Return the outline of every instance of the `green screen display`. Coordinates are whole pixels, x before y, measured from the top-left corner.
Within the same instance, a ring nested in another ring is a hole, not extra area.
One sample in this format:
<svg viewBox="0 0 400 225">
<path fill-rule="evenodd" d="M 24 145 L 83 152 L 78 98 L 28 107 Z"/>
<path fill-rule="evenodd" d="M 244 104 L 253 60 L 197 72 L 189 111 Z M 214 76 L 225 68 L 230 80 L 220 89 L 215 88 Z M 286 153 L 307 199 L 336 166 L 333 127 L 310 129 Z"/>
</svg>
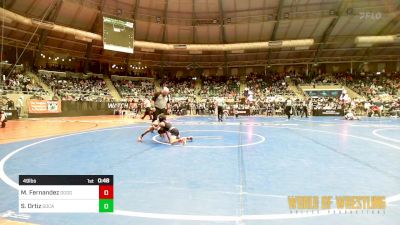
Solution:
<svg viewBox="0 0 400 225">
<path fill-rule="evenodd" d="M 107 17 L 103 17 L 103 39 L 104 49 L 122 52 L 130 53 L 134 53 L 134 26 L 133 22 Z"/>
</svg>

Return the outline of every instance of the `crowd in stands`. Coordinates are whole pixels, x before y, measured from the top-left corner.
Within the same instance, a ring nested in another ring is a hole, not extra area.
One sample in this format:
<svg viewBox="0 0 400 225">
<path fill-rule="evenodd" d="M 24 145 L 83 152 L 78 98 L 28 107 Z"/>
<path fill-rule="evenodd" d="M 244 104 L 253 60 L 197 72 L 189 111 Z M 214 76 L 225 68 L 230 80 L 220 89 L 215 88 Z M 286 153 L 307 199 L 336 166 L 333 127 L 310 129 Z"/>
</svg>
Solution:
<svg viewBox="0 0 400 225">
<path fill-rule="evenodd" d="M 132 98 L 136 98 L 138 97 L 143 98 L 147 96 L 153 95 L 154 91 L 154 85 L 152 81 L 137 81 L 129 80 L 120 79 L 116 80 L 113 80 L 113 83 L 122 98 L 127 99 Z"/>
<path fill-rule="evenodd" d="M 195 81 L 191 78 L 167 78 L 169 79 L 164 79 L 160 82 L 162 87 L 169 87 L 170 92 L 172 97 L 185 97 L 185 98 L 189 97 L 193 97 L 195 94 Z"/>
<path fill-rule="evenodd" d="M 218 77 L 213 77 L 211 78 L 205 78 L 203 79 L 202 88 L 199 94 L 201 96 L 204 98 L 215 97 L 219 97 L 234 98 L 238 96 L 239 95 L 240 83 L 239 79 L 231 77 L 230 78 Z"/>
<path fill-rule="evenodd" d="M 364 72 L 355 74 L 351 74 L 347 72 L 341 72 L 343 73 L 323 74 L 311 74 L 310 76 L 306 76 L 303 74 L 298 74 L 292 78 L 295 84 L 302 85 L 313 85 L 314 87 L 317 85 L 335 85 L 346 86 L 356 93 L 360 95 L 360 97 L 349 99 L 343 103 L 343 101 L 336 101 L 338 99 L 320 98 L 322 102 L 329 100 L 329 104 L 334 108 L 342 108 L 346 111 L 352 111 L 359 115 L 370 115 L 375 114 L 379 116 L 383 114 L 392 115 L 398 112 L 400 92 L 400 73 L 396 72 L 392 73 L 370 73 Z"/>
<path fill-rule="evenodd" d="M 354 76 L 350 79 L 346 80 L 346 85 L 359 94 L 363 96 L 367 97 L 367 99 L 372 99 L 379 98 L 383 100 L 387 100 L 389 96 L 398 96 L 400 93 L 400 73 L 388 73 L 390 74 L 385 74 L 375 75 L 369 74 L 362 76 Z"/>
<path fill-rule="evenodd" d="M 6 79 L 0 85 L 0 90 L 5 93 L 14 93 L 33 94 L 45 94 L 44 90 L 41 86 L 36 84 L 31 78 L 21 73 L 13 73 L 8 76 L 6 76 Z"/>
<path fill-rule="evenodd" d="M 290 76 L 295 85 L 302 85 L 300 84 L 308 85 L 331 85 L 340 84 L 343 80 L 343 79 L 347 78 L 346 73 L 325 73 L 319 74 L 315 73 L 311 73 L 308 75 L 300 73 L 290 73 L 289 77 Z"/>
<path fill-rule="evenodd" d="M 110 101 L 111 97 L 108 89 L 103 79 L 95 78 L 91 77 L 86 79 L 82 78 L 64 77 L 52 74 L 41 73 L 41 79 L 50 87 L 51 87 L 56 96 L 58 96 L 61 100 L 80 101 Z"/>
<path fill-rule="evenodd" d="M 272 73 L 265 74 L 251 73 L 246 77 L 246 84 L 249 89 L 254 93 L 254 99 L 265 99 L 269 97 L 278 96 L 295 96 L 294 92 L 290 90 L 289 86 L 285 80 L 286 74 Z"/>
<path fill-rule="evenodd" d="M 226 104 L 226 110 L 231 112 L 236 109 L 245 108 L 250 110 L 252 114 L 279 115 L 283 114 L 286 102 L 290 98 L 293 102 L 293 115 L 300 115 L 303 107 L 307 107 L 310 111 L 322 109 L 352 111 L 359 115 L 399 115 L 400 109 L 400 73 L 367 73 L 355 74 L 345 73 L 323 74 L 313 74 L 307 75 L 293 72 L 283 73 L 276 73 L 270 72 L 266 74 L 252 73 L 248 74 L 243 85 L 252 96 L 252 100 L 243 102 L 241 98 L 247 95 L 239 92 L 241 84 L 238 78 L 230 77 L 201 77 L 201 88 L 197 92 L 195 82 L 192 78 L 177 78 L 173 76 L 165 76 L 160 79 L 160 85 L 169 87 L 172 100 L 171 105 L 171 112 L 178 115 L 190 114 L 194 115 L 211 114 L 215 112 L 215 98 L 221 98 L 231 99 L 232 103 Z M 54 72 L 39 74 L 39 78 L 51 88 L 59 99 L 75 101 L 113 101 L 104 79 L 92 77 L 87 78 L 66 75 L 62 76 Z M 138 80 L 120 78 L 111 80 L 124 101 L 135 103 L 137 113 L 141 112 L 144 97 L 151 98 L 155 91 L 155 83 L 151 80 Z M 296 96 L 289 86 L 287 77 L 297 85 L 333 85 L 347 86 L 362 97 L 352 99 L 340 97 L 331 97 L 317 96 L 312 98 L 307 96 Z M 30 77 L 19 73 L 13 73 L 0 83 L 0 91 L 35 94 L 40 97 L 40 93 L 46 94 L 42 87 L 34 82 Z M 147 73 L 139 73 L 132 76 L 145 76 Z M 55 70 L 63 70 L 68 69 L 60 67 Z"/>
<path fill-rule="evenodd" d="M 366 73 L 352 74 L 345 72 L 342 73 L 324 74 L 306 76 L 304 75 L 297 75 L 291 78 L 295 84 L 303 84 L 322 85 L 327 84 L 346 85 L 357 93 L 365 97 L 370 100 L 377 97 L 386 95 L 391 96 L 396 96 L 400 94 L 400 72 L 388 73 Z"/>
</svg>

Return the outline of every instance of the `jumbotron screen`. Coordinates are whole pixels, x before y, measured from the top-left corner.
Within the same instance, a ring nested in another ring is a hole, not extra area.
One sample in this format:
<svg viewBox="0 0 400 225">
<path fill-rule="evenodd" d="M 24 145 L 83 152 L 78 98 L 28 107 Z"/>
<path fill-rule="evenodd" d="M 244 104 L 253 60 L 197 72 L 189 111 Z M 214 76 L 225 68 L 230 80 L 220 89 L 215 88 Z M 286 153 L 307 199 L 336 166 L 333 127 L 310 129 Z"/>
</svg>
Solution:
<svg viewBox="0 0 400 225">
<path fill-rule="evenodd" d="M 109 17 L 103 16 L 103 41 L 104 49 L 115 51 L 130 53 L 134 53 L 134 26 L 133 22 L 128 21 Z"/>
</svg>

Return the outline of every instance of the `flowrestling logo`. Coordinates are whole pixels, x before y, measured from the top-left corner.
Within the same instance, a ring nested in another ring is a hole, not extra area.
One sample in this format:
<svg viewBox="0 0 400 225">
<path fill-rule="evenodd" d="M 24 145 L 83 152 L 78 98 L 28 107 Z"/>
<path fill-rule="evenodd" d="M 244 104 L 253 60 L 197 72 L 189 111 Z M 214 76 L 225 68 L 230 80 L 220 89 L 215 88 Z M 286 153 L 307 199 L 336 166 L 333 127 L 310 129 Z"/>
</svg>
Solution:
<svg viewBox="0 0 400 225">
<path fill-rule="evenodd" d="M 386 196 L 288 196 L 288 204 L 290 212 L 295 214 L 304 213 L 314 213 L 316 214 L 320 213 L 320 210 L 326 210 L 332 214 L 385 214 L 386 205 Z"/>
</svg>

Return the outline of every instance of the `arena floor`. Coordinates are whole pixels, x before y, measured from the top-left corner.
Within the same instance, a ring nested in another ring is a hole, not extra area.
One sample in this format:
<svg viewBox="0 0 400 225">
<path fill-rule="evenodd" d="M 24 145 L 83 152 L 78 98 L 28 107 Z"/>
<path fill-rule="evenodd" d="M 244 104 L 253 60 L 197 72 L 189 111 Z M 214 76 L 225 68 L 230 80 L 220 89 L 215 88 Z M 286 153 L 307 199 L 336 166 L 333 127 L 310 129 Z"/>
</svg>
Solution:
<svg viewBox="0 0 400 225">
<path fill-rule="evenodd" d="M 10 130 L 8 134 L 2 129 L 0 151 L 0 215 L 10 220 L 46 225 L 65 225 L 110 224 L 116 225 L 139 224 L 147 225 L 154 224 L 172 225 L 177 224 L 247 224 L 312 225 L 329 224 L 398 225 L 400 220 L 400 120 L 387 118 L 365 118 L 360 121 L 348 121 L 331 117 L 295 118 L 289 121 L 282 117 L 253 117 L 229 118 L 223 123 L 216 122 L 216 118 L 206 117 L 183 117 L 171 119 L 184 135 L 193 135 L 195 140 L 183 147 L 166 145 L 156 134 L 147 135 L 143 143 L 137 143 L 136 138 L 150 124 L 113 117 L 83 117 L 79 118 L 46 119 L 19 121 L 9 125 Z M 19 174 L 114 174 L 115 200 L 115 212 L 111 214 L 36 214 L 18 215 L 17 179 Z M 291 213 L 288 206 L 287 195 L 385 195 L 388 206 L 384 213 L 350 214 L 333 215 L 325 211 L 303 214 Z"/>
</svg>

